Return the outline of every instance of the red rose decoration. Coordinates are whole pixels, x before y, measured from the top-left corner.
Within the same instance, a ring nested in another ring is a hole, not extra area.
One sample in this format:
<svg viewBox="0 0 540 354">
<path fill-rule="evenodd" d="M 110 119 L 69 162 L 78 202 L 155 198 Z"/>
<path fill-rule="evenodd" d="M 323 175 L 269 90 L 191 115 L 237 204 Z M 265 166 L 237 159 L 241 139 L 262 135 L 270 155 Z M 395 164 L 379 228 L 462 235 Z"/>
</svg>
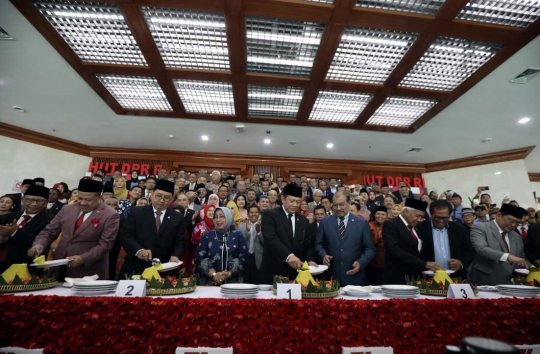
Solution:
<svg viewBox="0 0 540 354">
<path fill-rule="evenodd" d="M 96 218 L 95 218 L 91 220 L 92 226 L 95 228 L 97 228 L 100 224 L 98 219 Z"/>
</svg>

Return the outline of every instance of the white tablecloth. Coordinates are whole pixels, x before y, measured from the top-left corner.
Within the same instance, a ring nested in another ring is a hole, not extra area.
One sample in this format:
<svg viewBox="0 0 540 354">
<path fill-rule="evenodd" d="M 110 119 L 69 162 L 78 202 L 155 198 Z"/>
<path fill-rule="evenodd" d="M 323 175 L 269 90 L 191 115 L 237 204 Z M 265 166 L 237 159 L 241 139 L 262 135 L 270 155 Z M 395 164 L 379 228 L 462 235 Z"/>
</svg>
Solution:
<svg viewBox="0 0 540 354">
<path fill-rule="evenodd" d="M 199 286 L 194 292 L 180 295 L 166 296 L 161 298 L 210 298 L 229 299 L 221 295 L 219 287 Z M 30 295 L 45 296 L 57 295 L 58 296 L 80 296 L 75 294 L 71 289 L 61 286 L 54 287 L 56 288 L 33 292 L 12 293 L 16 296 L 26 296 Z M 372 293 L 367 297 L 355 297 L 343 295 L 339 295 L 333 299 L 358 300 L 386 300 L 392 299 L 380 293 Z M 478 299 L 488 299 L 511 298 L 513 297 L 504 295 L 497 292 L 479 292 L 476 297 Z M 277 299 L 277 296 L 271 291 L 261 291 L 252 299 Z M 444 297 L 418 295 L 414 299 L 419 300 L 423 299 L 438 300 L 444 299 Z M 115 296 L 114 292 L 106 295 L 98 295 L 103 297 Z"/>
</svg>

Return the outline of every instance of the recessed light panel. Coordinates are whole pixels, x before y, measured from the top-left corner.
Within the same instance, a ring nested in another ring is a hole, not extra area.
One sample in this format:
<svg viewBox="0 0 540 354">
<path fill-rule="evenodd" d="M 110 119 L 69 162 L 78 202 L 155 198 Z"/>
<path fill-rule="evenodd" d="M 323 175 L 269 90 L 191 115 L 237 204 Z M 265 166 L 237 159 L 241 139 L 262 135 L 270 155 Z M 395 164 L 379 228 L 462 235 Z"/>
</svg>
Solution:
<svg viewBox="0 0 540 354">
<path fill-rule="evenodd" d="M 253 116 L 279 117 L 296 118 L 300 103 L 303 97 L 304 89 L 295 87 L 286 86 L 282 87 L 253 85 L 248 85 L 248 115 Z"/>
<path fill-rule="evenodd" d="M 206 81 L 182 80 L 174 80 L 175 86 L 187 112 L 231 115 L 235 115 L 234 100 L 233 98 L 232 85 L 229 83 Z"/>
<path fill-rule="evenodd" d="M 167 110 L 165 111 L 172 111 L 171 107 L 156 79 L 148 77 L 128 76 L 106 75 L 95 75 L 99 80 L 123 108 L 130 109 Z"/>
<path fill-rule="evenodd" d="M 119 9 L 116 5 L 99 3 L 47 0 L 33 0 L 36 7 L 79 57 L 82 61 L 87 62 L 146 66 L 147 64 Z"/>
<path fill-rule="evenodd" d="M 286 75 L 302 77 L 309 77 L 317 53 L 324 29 L 324 25 L 310 22 L 304 22 L 281 20 L 271 20 L 266 18 L 246 17 L 247 56 L 247 72 L 269 74 Z"/>
<path fill-rule="evenodd" d="M 168 9 L 142 6 L 141 10 L 167 67 L 172 67 L 190 69 L 213 70 L 226 71 L 230 70 L 229 61 L 229 54 L 227 44 L 225 19 L 223 14 L 208 12 L 184 10 Z"/>
<path fill-rule="evenodd" d="M 502 45 L 485 43 L 453 38 L 441 37 L 434 42 L 423 56 L 416 64 L 413 69 L 409 72 L 400 85 L 403 86 L 442 91 L 452 91 L 475 72 L 498 52 L 502 49 Z"/>
<path fill-rule="evenodd" d="M 527 27 L 540 17 L 540 1 L 536 0 L 470 0 L 468 3 L 458 15 L 457 18 L 470 21 L 491 23 L 510 26 L 521 27 Z"/>
<path fill-rule="evenodd" d="M 348 92 L 334 91 L 320 91 L 310 115 L 309 120 L 314 121 L 323 121 L 349 123 L 355 121 L 371 99 L 372 95 L 366 94 Z"/>
<path fill-rule="evenodd" d="M 399 97 L 389 97 L 383 104 L 367 122 L 367 125 L 378 125 L 398 127 L 408 127 L 423 115 L 438 102 L 434 100 L 429 100 L 409 98 Z"/>
<path fill-rule="evenodd" d="M 356 0 L 356 6 L 377 9 L 407 12 L 434 16 L 445 2 L 445 0 L 428 0 L 430 1 L 422 0 L 377 0 L 373 1 L 365 0 Z"/>
<path fill-rule="evenodd" d="M 380 84 L 384 83 L 385 81 L 400 61 L 418 36 L 415 34 L 396 31 L 371 29 L 350 27 L 345 30 L 340 43 L 325 79 L 334 80 Z"/>
</svg>

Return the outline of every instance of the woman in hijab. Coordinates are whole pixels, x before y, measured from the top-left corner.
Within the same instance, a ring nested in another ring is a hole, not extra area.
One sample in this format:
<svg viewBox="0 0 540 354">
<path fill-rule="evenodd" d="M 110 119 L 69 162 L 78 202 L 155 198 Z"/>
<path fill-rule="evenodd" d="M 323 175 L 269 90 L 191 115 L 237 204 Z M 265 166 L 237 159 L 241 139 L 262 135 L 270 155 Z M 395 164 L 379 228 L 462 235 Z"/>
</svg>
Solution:
<svg viewBox="0 0 540 354">
<path fill-rule="evenodd" d="M 116 181 L 114 189 L 114 196 L 120 201 L 125 200 L 129 198 L 129 194 L 126 186 L 126 182 L 125 178 L 121 177 L 119 177 Z"/>
<path fill-rule="evenodd" d="M 196 250 L 195 259 L 198 275 L 198 283 L 201 285 L 220 285 L 226 283 L 237 283 L 242 282 L 242 274 L 247 252 L 247 246 L 243 234 L 239 231 L 231 231 L 231 226 L 233 222 L 233 216 L 231 211 L 225 207 L 218 207 L 214 213 L 213 218 L 215 229 L 206 233 L 202 238 Z"/>
<path fill-rule="evenodd" d="M 212 204 L 216 207 L 220 206 L 219 205 L 219 198 L 217 194 L 211 194 L 208 198 L 208 203 L 206 204 Z"/>
<path fill-rule="evenodd" d="M 204 209 L 200 211 L 200 215 L 201 221 L 196 225 L 192 234 L 191 242 L 196 247 L 205 233 L 214 230 L 213 216 L 216 208 L 213 204 L 207 204 Z"/>
<path fill-rule="evenodd" d="M 233 218 L 234 223 L 232 225 L 235 230 L 238 229 L 239 225 L 243 223 L 245 219 L 241 216 L 240 216 L 238 208 L 235 202 L 230 200 L 227 204 L 227 208 L 232 212 Z"/>
</svg>

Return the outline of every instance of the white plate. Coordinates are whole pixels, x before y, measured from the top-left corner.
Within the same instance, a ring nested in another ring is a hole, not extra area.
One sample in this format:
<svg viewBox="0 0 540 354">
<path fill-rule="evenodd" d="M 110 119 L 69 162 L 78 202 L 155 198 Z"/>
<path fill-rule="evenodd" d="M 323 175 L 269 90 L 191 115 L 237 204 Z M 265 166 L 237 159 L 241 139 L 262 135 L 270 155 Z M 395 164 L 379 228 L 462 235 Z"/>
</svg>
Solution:
<svg viewBox="0 0 540 354">
<path fill-rule="evenodd" d="M 113 290 L 104 290 L 102 291 L 76 291 L 75 290 L 74 295 L 101 295 L 105 294 L 112 293 L 115 291 Z"/>
<path fill-rule="evenodd" d="M 257 294 L 222 294 L 224 297 L 229 298 L 252 298 L 257 296 Z"/>
<path fill-rule="evenodd" d="M 38 264 L 34 263 L 29 266 L 40 268 L 51 267 L 55 267 L 64 265 L 68 264 L 70 260 L 66 259 L 59 259 L 57 260 L 47 261 L 43 264 Z"/>
<path fill-rule="evenodd" d="M 540 292 L 540 288 L 536 288 L 531 286 L 525 285 L 516 285 L 504 284 L 500 284 L 502 285 L 497 285 L 497 287 L 500 291 L 501 289 L 513 291 L 514 290 L 523 291 Z"/>
<path fill-rule="evenodd" d="M 234 290 L 258 290 L 258 285 L 252 284 L 239 284 L 236 283 L 232 284 L 225 284 L 221 285 L 222 290 L 223 289 Z"/>
<path fill-rule="evenodd" d="M 162 264 L 163 268 L 157 271 L 159 272 L 163 272 L 175 269 L 183 263 L 182 261 L 178 262 L 170 262 L 164 263 Z"/>
<path fill-rule="evenodd" d="M 501 294 L 509 296 L 517 297 L 530 298 L 534 298 L 539 294 L 529 293 L 513 293 L 501 292 Z"/>
<path fill-rule="evenodd" d="M 272 285 L 271 285 L 261 284 L 263 285 L 259 285 L 259 290 L 264 291 L 271 291 L 272 289 Z"/>
<path fill-rule="evenodd" d="M 316 275 L 321 274 L 328 269 L 328 266 L 324 265 L 312 266 L 310 264 L 309 269 L 309 270 L 312 275 Z M 300 272 L 300 270 L 297 271 Z"/>
<path fill-rule="evenodd" d="M 79 282 L 75 284 L 74 283 L 74 287 L 82 287 L 80 288 L 86 287 L 105 286 L 110 286 L 117 285 L 119 281 L 103 280 L 98 280 L 94 281 L 89 281 Z"/>
<path fill-rule="evenodd" d="M 390 294 L 383 292 L 383 295 L 387 296 L 391 298 L 404 299 L 414 298 L 418 295 L 415 294 L 413 295 L 400 295 Z"/>
<path fill-rule="evenodd" d="M 344 287 L 343 288 L 344 291 L 361 292 L 370 293 L 373 291 L 373 287 L 371 286 L 356 286 L 348 285 Z"/>
<path fill-rule="evenodd" d="M 499 289 L 495 286 L 491 286 L 484 285 L 480 286 L 477 286 L 477 288 L 479 291 L 488 292 L 497 292 L 498 290 Z"/>
<path fill-rule="evenodd" d="M 519 273 L 517 274 L 528 275 L 530 271 L 527 269 L 514 269 L 514 272 Z"/>
<path fill-rule="evenodd" d="M 407 285 L 383 285 L 381 286 L 382 290 L 388 290 L 393 291 L 391 290 L 404 291 L 419 291 L 419 288 L 415 286 Z"/>
<path fill-rule="evenodd" d="M 433 277 L 435 273 L 433 271 L 429 270 L 425 271 L 424 271 L 421 273 L 427 276 Z M 455 273 L 455 271 L 451 270 L 446 270 L 446 273 L 449 275 Z"/>
<path fill-rule="evenodd" d="M 365 297 L 370 296 L 370 293 L 361 291 L 345 290 L 343 290 L 343 293 L 348 296 L 359 297 Z"/>
<path fill-rule="evenodd" d="M 258 289 L 253 291 L 229 291 L 225 289 L 223 289 L 222 288 L 221 293 L 226 294 L 239 294 L 237 295 L 244 294 L 257 294 L 259 290 Z"/>
<path fill-rule="evenodd" d="M 115 290 L 116 288 L 116 286 L 98 287 L 85 288 L 79 287 L 75 287 L 75 286 L 71 288 L 73 291 L 100 291 L 111 290 Z"/>
<path fill-rule="evenodd" d="M 371 291 L 374 293 L 381 293 L 382 288 L 380 287 L 382 286 L 372 286 L 373 290 Z"/>
</svg>

